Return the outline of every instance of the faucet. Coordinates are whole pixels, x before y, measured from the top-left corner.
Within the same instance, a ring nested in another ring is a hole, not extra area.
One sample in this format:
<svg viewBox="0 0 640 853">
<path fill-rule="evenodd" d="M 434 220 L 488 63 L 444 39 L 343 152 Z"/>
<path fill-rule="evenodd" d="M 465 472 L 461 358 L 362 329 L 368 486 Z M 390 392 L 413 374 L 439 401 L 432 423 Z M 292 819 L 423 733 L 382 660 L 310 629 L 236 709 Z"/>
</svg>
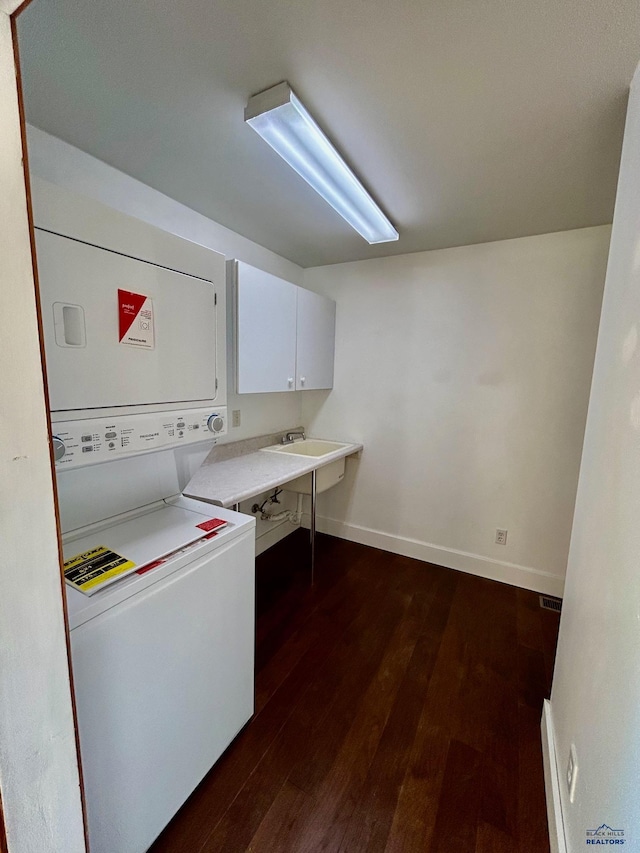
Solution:
<svg viewBox="0 0 640 853">
<path fill-rule="evenodd" d="M 281 444 L 287 444 L 292 443 L 296 437 L 302 438 L 300 439 L 305 440 L 306 437 L 304 431 L 290 431 L 292 432 L 287 432 L 285 436 L 281 440 Z"/>
</svg>

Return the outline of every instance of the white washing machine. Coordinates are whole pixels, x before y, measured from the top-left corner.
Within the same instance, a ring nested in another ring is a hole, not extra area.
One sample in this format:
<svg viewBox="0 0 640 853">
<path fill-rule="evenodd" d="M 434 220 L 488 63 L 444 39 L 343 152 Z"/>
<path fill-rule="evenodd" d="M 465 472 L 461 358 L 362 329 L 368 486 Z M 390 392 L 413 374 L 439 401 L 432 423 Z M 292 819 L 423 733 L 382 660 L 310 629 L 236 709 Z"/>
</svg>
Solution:
<svg viewBox="0 0 640 853">
<path fill-rule="evenodd" d="M 68 605 L 73 671 L 91 853 L 144 853 L 252 715 L 254 696 L 254 577 L 255 519 L 180 496 L 75 533 L 64 541 L 64 560 L 103 547 L 135 563 L 137 570 L 89 596 L 68 587 Z M 228 523 L 216 533 L 193 540 L 212 516 Z"/>
</svg>

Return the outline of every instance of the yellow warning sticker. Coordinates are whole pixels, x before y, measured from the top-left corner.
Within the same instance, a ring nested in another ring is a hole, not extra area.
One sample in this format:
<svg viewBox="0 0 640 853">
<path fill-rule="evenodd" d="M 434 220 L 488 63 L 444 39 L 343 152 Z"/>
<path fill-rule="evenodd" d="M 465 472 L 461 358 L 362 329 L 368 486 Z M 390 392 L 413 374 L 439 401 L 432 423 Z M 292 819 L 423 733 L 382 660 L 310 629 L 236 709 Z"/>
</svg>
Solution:
<svg viewBox="0 0 640 853">
<path fill-rule="evenodd" d="M 137 566 L 134 562 L 104 546 L 98 546 L 95 548 L 75 556 L 64 563 L 64 575 L 67 582 L 78 590 L 87 594 L 91 594 L 100 586 L 110 582 L 119 576 L 132 570 Z"/>
</svg>

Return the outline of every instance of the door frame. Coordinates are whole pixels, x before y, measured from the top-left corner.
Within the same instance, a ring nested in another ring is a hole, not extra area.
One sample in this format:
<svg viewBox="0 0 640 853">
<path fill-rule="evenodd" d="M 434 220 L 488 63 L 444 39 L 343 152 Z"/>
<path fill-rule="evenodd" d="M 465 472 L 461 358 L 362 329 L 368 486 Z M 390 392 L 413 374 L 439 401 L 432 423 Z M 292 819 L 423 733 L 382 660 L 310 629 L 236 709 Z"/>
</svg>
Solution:
<svg viewBox="0 0 640 853">
<path fill-rule="evenodd" d="M 0 235 L 0 335 L 8 368 L 0 372 L 0 396 L 3 428 L 0 438 L 0 539 L 3 543 L 0 567 L 0 623 L 4 632 L 0 649 L 0 732 L 0 853 L 35 850 L 41 853 L 85 853 L 87 848 L 68 650 L 68 635 L 60 561 L 59 538 L 42 353 L 29 198 L 26 151 L 17 48 L 16 17 L 31 0 L 0 0 L 0 219 L 3 223 Z"/>
</svg>

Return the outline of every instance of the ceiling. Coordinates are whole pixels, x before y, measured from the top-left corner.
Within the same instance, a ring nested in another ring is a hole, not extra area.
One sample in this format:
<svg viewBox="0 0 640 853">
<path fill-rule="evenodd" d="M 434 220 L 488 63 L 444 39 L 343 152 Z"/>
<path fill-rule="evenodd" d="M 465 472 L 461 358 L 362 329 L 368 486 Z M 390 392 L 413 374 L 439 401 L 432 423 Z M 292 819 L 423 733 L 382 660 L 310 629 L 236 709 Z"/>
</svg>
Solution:
<svg viewBox="0 0 640 853">
<path fill-rule="evenodd" d="M 304 0 L 34 0 L 17 20 L 27 120 L 211 218 L 304 267 L 510 238 L 611 222 L 628 86 L 640 56 L 640 2 L 631 0 Z M 369 246 L 242 121 L 249 95 L 287 79 L 400 231 L 399 242 Z"/>
</svg>

